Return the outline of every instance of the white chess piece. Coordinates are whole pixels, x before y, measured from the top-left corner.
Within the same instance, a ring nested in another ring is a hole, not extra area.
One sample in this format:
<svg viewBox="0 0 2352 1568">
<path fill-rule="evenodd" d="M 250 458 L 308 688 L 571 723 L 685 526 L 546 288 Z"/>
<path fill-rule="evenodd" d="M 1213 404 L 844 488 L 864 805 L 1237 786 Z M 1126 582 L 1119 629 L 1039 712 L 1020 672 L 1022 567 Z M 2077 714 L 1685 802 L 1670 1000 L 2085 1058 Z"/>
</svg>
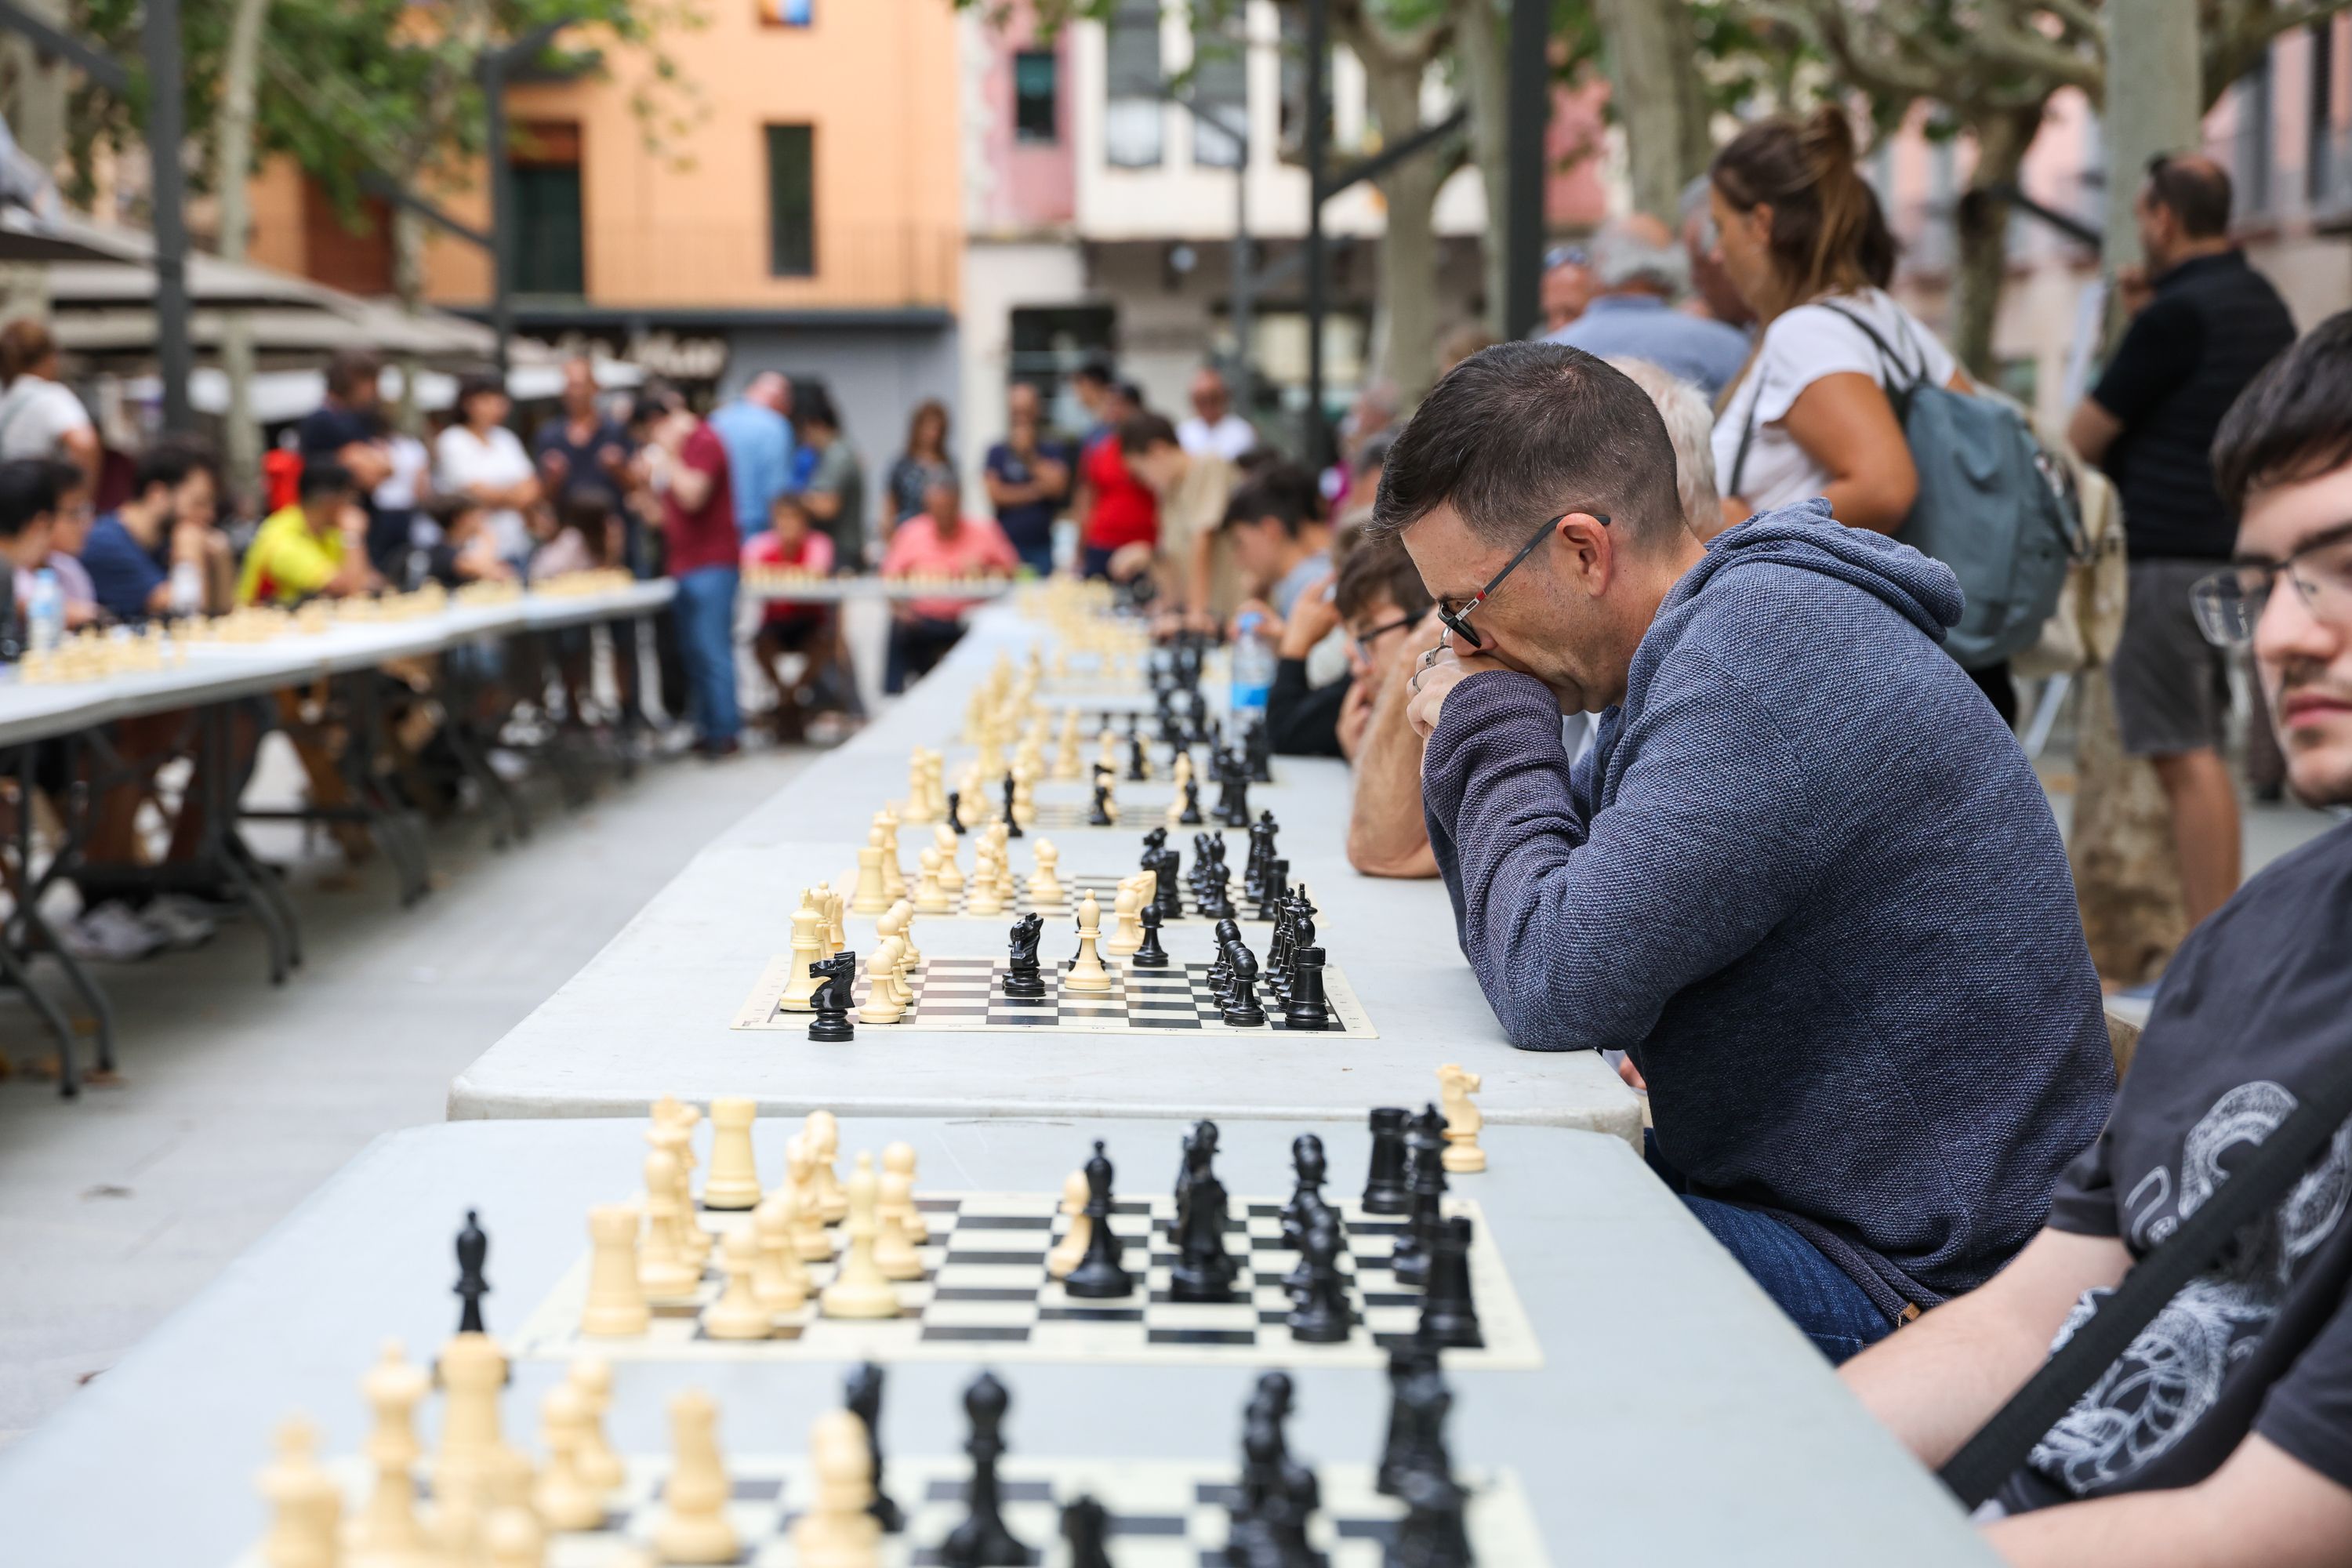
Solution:
<svg viewBox="0 0 2352 1568">
<path fill-rule="evenodd" d="M 1064 1237 L 1048 1253 L 1046 1267 L 1050 1278 L 1065 1279 L 1081 1262 L 1091 1239 L 1091 1218 L 1084 1212 L 1090 1196 L 1090 1187 L 1084 1171 L 1074 1171 L 1066 1180 L 1060 1210 L 1071 1222 Z"/>
<path fill-rule="evenodd" d="M 975 868 L 966 890 L 965 913 L 972 915 L 990 915 L 1003 912 L 1003 906 L 1001 895 L 995 858 L 998 852 L 992 839 L 983 837 L 976 847 Z"/>
<path fill-rule="evenodd" d="M 361 1388 L 375 1416 L 365 1451 L 374 1474 L 368 1500 L 354 1522 L 350 1545 L 354 1563 L 417 1561 L 427 1549 L 428 1540 L 416 1513 L 414 1466 L 421 1452 L 413 1417 L 430 1384 L 425 1370 L 406 1362 L 400 1341 L 386 1341 L 376 1363 L 362 1380 Z"/>
<path fill-rule="evenodd" d="M 808 1456 L 816 1479 L 811 1505 L 794 1522 L 791 1531 L 793 1557 L 800 1568 L 874 1568 L 878 1561 L 880 1526 L 870 1511 L 874 1492 L 871 1442 L 863 1422 L 854 1412 L 835 1408 L 820 1416 L 812 1429 Z"/>
<path fill-rule="evenodd" d="M 622 1204 L 593 1206 L 589 1213 L 592 1252 L 590 1278 L 581 1326 L 582 1334 L 593 1337 L 627 1337 L 644 1333 L 651 1318 L 641 1281 L 638 1240 L 643 1217 L 635 1205 Z"/>
<path fill-rule="evenodd" d="M 839 1154 L 839 1125 L 833 1112 L 821 1110 L 810 1112 L 804 1120 L 803 1131 L 808 1136 L 810 1152 L 815 1162 L 814 1179 L 817 1207 L 824 1225 L 837 1224 L 847 1215 L 849 1206 L 834 1165 Z"/>
<path fill-rule="evenodd" d="M 439 1355 L 439 1375 L 444 1393 L 440 1445 L 433 1464 L 433 1480 L 436 1497 L 484 1489 L 505 1445 L 500 1435 L 499 1403 L 507 1375 L 507 1360 L 495 1342 L 483 1333 L 461 1332 L 449 1339 Z"/>
<path fill-rule="evenodd" d="M 1446 1146 L 1440 1160 L 1444 1169 L 1451 1173 L 1473 1173 L 1486 1170 L 1486 1155 L 1476 1142 L 1483 1126 L 1483 1115 L 1468 1096 L 1482 1089 L 1482 1077 L 1450 1062 L 1437 1068 L 1445 1121 L 1444 1136 Z"/>
<path fill-rule="evenodd" d="M 701 1322 L 703 1331 L 710 1339 L 727 1341 L 764 1339 L 772 1331 L 772 1314 L 758 1297 L 753 1279 L 758 1266 L 760 1244 L 756 1230 L 743 1226 L 728 1231 L 720 1248 L 726 1283 L 721 1296 L 703 1312 Z"/>
<path fill-rule="evenodd" d="M 897 918 L 892 933 L 902 941 L 901 963 L 898 978 L 901 1000 L 911 1003 L 912 993 L 908 986 L 908 976 L 919 970 L 923 961 L 923 955 L 917 947 L 913 929 L 913 907 L 908 900 L 902 900 L 892 908 Z"/>
<path fill-rule="evenodd" d="M 792 1230 L 795 1253 L 803 1261 L 829 1261 L 834 1254 L 832 1239 L 826 1232 L 814 1176 L 815 1162 L 805 1131 L 787 1141 L 787 1159 L 791 1178 L 789 1184 L 795 1196 Z"/>
<path fill-rule="evenodd" d="M 1137 952 L 1142 944 L 1143 933 L 1139 913 L 1140 906 L 1139 895 L 1132 879 L 1122 879 L 1114 899 L 1114 930 L 1103 944 L 1102 951 L 1112 956 L 1126 957 Z"/>
<path fill-rule="evenodd" d="M 1010 906 L 1016 898 L 1016 882 L 1012 869 L 1009 837 L 1010 829 L 1006 823 L 1000 821 L 991 826 L 990 832 L 995 850 L 993 865 L 996 894 L 1001 906 Z"/>
<path fill-rule="evenodd" d="M 545 1539 L 541 1521 L 532 1510 L 509 1506 L 493 1510 L 485 1522 L 480 1538 L 485 1568 L 541 1568 L 545 1561 Z"/>
<path fill-rule="evenodd" d="M 940 884 L 942 889 L 950 896 L 964 888 L 964 879 L 957 863 L 959 846 L 958 835 L 943 821 L 935 828 L 934 846 L 940 855 Z"/>
<path fill-rule="evenodd" d="M 754 1225 L 759 1241 L 759 1259 L 754 1277 L 754 1289 L 762 1305 L 776 1315 L 798 1310 L 805 1302 L 810 1285 L 808 1273 L 798 1251 L 794 1231 L 799 1211 L 799 1193 L 788 1183 L 768 1194 L 755 1213 Z"/>
<path fill-rule="evenodd" d="M 881 867 L 888 897 L 894 900 L 906 896 L 908 886 L 899 855 L 898 835 L 901 819 L 887 805 L 876 817 L 876 825 L 882 829 L 884 855 Z"/>
<path fill-rule="evenodd" d="M 1033 851 L 1035 868 L 1027 883 L 1028 899 L 1033 909 L 1060 908 L 1067 895 L 1057 879 L 1058 849 L 1048 840 L 1039 839 Z"/>
<path fill-rule="evenodd" d="M 259 1476 L 259 1489 L 273 1510 L 271 1527 L 259 1550 L 266 1568 L 336 1568 L 340 1556 L 341 1494 L 315 1457 L 316 1430 L 307 1419 L 295 1415 L 282 1422 L 276 1432 L 274 1458 Z"/>
<path fill-rule="evenodd" d="M 567 1381 L 579 1392 L 586 1413 L 580 1459 L 581 1473 L 601 1492 L 608 1494 L 621 1486 L 625 1478 L 625 1467 L 606 1438 L 603 1424 L 611 1402 L 613 1376 L 611 1364 L 597 1355 L 576 1356 L 569 1367 Z"/>
<path fill-rule="evenodd" d="M 947 913 L 952 910 L 953 903 L 941 883 L 940 876 L 941 855 L 936 846 L 925 846 L 919 854 L 919 875 L 912 902 L 915 910 L 929 913 Z"/>
<path fill-rule="evenodd" d="M 756 1100 L 747 1097 L 719 1097 L 711 1101 L 709 1114 L 713 1129 L 710 1167 L 700 1201 L 708 1210 L 740 1211 L 756 1207 L 761 1194 L 752 1151 L 752 1126 L 756 1114 Z"/>
<path fill-rule="evenodd" d="M 675 1459 L 663 1493 L 667 1509 L 655 1531 L 654 1544 L 663 1562 L 675 1564 L 730 1563 L 740 1552 L 740 1542 L 725 1510 L 732 1490 L 717 1445 L 715 1405 L 708 1394 L 690 1389 L 674 1397 L 669 1405 Z"/>
<path fill-rule="evenodd" d="M 896 1281 L 920 1279 L 924 1268 L 915 1240 L 904 1220 L 914 1209 L 911 1174 L 890 1170 L 887 1166 L 877 1184 L 877 1229 L 874 1256 L 877 1268 L 886 1278 Z"/>
<path fill-rule="evenodd" d="M 603 1523 L 605 1510 L 603 1491 L 583 1474 L 581 1462 L 592 1414 L 579 1390 L 567 1382 L 550 1390 L 542 1404 L 541 1442 L 550 1458 L 530 1500 L 544 1526 L 557 1531 L 573 1531 L 595 1529 Z"/>
<path fill-rule="evenodd" d="M 778 1004 L 782 1010 L 808 1013 L 818 981 L 809 973 L 809 966 L 828 956 L 824 950 L 823 933 L 824 921 L 809 890 L 803 889 L 801 903 L 791 918 L 792 933 L 788 962 L 788 980 Z"/>
<path fill-rule="evenodd" d="M 677 1300 L 691 1296 L 700 1283 L 700 1262 L 685 1258 L 678 1244 L 677 1166 L 674 1154 L 656 1148 L 645 1162 L 646 1233 L 637 1251 L 638 1278 L 643 1296 L 651 1300 Z"/>
<path fill-rule="evenodd" d="M 849 1242 L 835 1279 L 820 1295 L 820 1309 L 827 1318 L 877 1319 L 897 1317 L 899 1305 L 894 1287 L 876 1263 L 877 1188 L 870 1155 L 862 1153 L 846 1188 L 849 1212 L 845 1228 Z"/>
<path fill-rule="evenodd" d="M 898 1023 L 904 1016 L 907 1008 L 897 994 L 896 970 L 903 953 L 903 941 L 896 936 L 889 936 L 879 944 L 868 964 L 868 991 L 866 1002 L 857 1009 L 856 1017 L 860 1023 L 878 1026 Z"/>
<path fill-rule="evenodd" d="M 906 1178 L 908 1199 L 906 1205 L 897 1215 L 900 1226 L 918 1247 L 929 1241 L 929 1234 L 928 1224 L 913 1197 L 917 1169 L 917 1154 L 912 1145 L 903 1142 L 894 1142 L 884 1148 L 881 1164 L 886 1174 L 901 1174 Z"/>
<path fill-rule="evenodd" d="M 882 830 L 877 826 L 869 830 L 868 844 L 856 851 L 857 868 L 856 890 L 850 905 L 850 912 L 865 915 L 876 915 L 887 909 L 891 900 L 882 868 L 884 850 Z"/>
<path fill-rule="evenodd" d="M 1079 906 L 1077 915 L 1078 952 L 1068 972 L 1060 978 L 1062 991 L 1092 994 L 1109 993 L 1113 988 L 1112 977 L 1102 962 L 1097 948 L 1100 933 L 1100 911 L 1097 900 L 1088 893 Z"/>
</svg>

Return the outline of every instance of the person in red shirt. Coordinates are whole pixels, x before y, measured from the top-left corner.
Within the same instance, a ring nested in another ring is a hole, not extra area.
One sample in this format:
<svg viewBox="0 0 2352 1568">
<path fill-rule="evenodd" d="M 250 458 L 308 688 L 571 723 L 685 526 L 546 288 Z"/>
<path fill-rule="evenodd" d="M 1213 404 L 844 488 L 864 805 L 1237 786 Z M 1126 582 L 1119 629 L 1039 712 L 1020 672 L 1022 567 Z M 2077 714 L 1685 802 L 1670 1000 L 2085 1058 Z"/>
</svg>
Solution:
<svg viewBox="0 0 2352 1568">
<path fill-rule="evenodd" d="M 926 487 L 924 511 L 903 521 L 893 533 L 881 569 L 884 577 L 935 576 L 958 577 L 1012 575 L 1020 560 L 1005 533 L 992 519 L 964 517 L 961 511 L 961 486 L 951 474 L 942 474 Z M 886 673 L 886 690 L 900 692 L 908 679 L 927 673 L 962 638 L 965 614 L 976 601 L 949 596 L 900 600 L 895 606 Z"/>
<path fill-rule="evenodd" d="M 778 699 L 773 722 L 778 740 L 790 743 L 805 740 L 811 689 L 834 662 L 835 614 L 833 605 L 777 600 L 767 603 L 754 645 L 755 656 L 775 687 Z M 832 537 L 813 530 L 810 515 L 797 494 L 778 495 L 771 506 L 771 527 L 745 543 L 741 559 L 746 569 L 766 566 L 793 568 L 820 579 L 831 575 L 836 559 Z M 801 655 L 804 663 L 797 679 L 787 680 L 782 672 L 782 660 L 788 652 Z"/>
<path fill-rule="evenodd" d="M 688 685 L 688 706 L 697 734 L 696 749 L 708 758 L 730 755 L 740 750 L 740 725 L 733 647 L 733 626 L 739 584 L 740 540 L 732 500 L 726 451 L 716 433 L 671 390 L 639 400 L 634 422 L 643 427 L 646 481 L 660 499 L 668 573 L 678 584 L 672 609 Z"/>
<path fill-rule="evenodd" d="M 1125 546 L 1139 544 L 1148 547 L 1139 554 L 1147 560 L 1158 539 L 1158 504 L 1154 492 L 1129 468 L 1117 434 L 1121 423 L 1142 410 L 1139 394 L 1130 384 L 1120 384 L 1103 394 L 1107 426 L 1087 443 L 1080 460 L 1083 574 L 1091 578 L 1110 578 L 1112 557 Z"/>
</svg>

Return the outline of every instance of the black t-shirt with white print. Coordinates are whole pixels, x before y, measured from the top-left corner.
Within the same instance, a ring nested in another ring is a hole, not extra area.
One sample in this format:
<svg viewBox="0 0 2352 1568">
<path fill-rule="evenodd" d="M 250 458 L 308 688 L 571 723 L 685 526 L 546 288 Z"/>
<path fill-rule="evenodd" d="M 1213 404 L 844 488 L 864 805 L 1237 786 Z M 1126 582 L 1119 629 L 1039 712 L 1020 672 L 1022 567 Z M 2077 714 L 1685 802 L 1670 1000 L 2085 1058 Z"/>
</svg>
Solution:
<svg viewBox="0 0 2352 1568">
<path fill-rule="evenodd" d="M 2344 825 L 2266 869 L 2186 942 L 2168 972 L 2105 1133 L 2061 1175 L 2049 1223 L 2062 1232 L 2123 1238 L 2136 1259 L 2164 1241 L 2287 1115 L 2324 1063 L 2352 1047 L 2352 824 Z M 2352 1127 L 2347 1124 L 2268 1215 L 2242 1228 L 2224 1260 L 2184 1287 L 2042 1442 L 1996 1500 L 2010 1512 L 2109 1493 L 2192 1485 L 2216 1471 L 2252 1430 L 2347 1489 L 2352 1483 Z M 2058 1336 L 2063 1344 L 2105 1291 L 2087 1293 Z"/>
</svg>

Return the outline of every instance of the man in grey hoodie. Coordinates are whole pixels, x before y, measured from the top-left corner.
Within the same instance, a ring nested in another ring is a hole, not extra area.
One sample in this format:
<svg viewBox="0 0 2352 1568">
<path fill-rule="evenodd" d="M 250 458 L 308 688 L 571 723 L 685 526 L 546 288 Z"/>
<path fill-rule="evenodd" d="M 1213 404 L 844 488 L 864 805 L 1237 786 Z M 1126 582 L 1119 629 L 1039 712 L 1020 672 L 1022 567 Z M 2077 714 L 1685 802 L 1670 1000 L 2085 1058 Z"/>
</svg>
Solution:
<svg viewBox="0 0 2352 1568">
<path fill-rule="evenodd" d="M 1631 380 L 1562 345 L 1511 342 L 1475 355 L 1434 388 L 1393 445 L 1370 531 L 1399 533 L 1445 616 L 1451 647 L 1417 675 L 1411 717 L 1424 736 L 1423 808 L 1467 957 L 1507 1033 L 1523 1049 L 1624 1049 L 1650 1087 L 1655 1163 L 1697 1216 L 1830 1356 L 1839 1360 L 1999 1269 L 2041 1226 L 2058 1172 L 2098 1134 L 2113 1091 L 2112 1062 L 2063 848 L 2038 782 L 2009 731 L 1938 644 L 1962 606 L 1951 572 L 1885 536 L 1836 525 L 1820 500 L 1758 516 L 1702 546 L 1683 523 L 1671 444 L 1652 403 Z M 1562 713 L 1601 711 L 1594 745 L 1573 767 L 1560 740 Z"/>
</svg>

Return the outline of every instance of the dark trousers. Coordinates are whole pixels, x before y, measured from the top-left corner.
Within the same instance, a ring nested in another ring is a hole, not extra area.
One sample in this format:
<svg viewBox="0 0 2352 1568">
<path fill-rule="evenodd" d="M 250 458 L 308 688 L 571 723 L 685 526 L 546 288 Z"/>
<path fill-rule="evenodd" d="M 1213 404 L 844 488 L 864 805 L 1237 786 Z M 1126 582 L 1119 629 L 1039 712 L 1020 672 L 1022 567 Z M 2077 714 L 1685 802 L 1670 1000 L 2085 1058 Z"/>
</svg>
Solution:
<svg viewBox="0 0 2352 1568">
<path fill-rule="evenodd" d="M 2006 726 L 2015 730 L 2018 719 L 2018 696 L 2009 660 L 2003 660 L 1996 664 L 1964 671 L 1984 693 Z"/>
<path fill-rule="evenodd" d="M 884 689 L 892 694 L 902 692 L 908 681 L 919 678 L 931 670 L 963 637 L 965 629 L 961 622 L 919 617 L 894 621 L 888 641 Z"/>
</svg>

